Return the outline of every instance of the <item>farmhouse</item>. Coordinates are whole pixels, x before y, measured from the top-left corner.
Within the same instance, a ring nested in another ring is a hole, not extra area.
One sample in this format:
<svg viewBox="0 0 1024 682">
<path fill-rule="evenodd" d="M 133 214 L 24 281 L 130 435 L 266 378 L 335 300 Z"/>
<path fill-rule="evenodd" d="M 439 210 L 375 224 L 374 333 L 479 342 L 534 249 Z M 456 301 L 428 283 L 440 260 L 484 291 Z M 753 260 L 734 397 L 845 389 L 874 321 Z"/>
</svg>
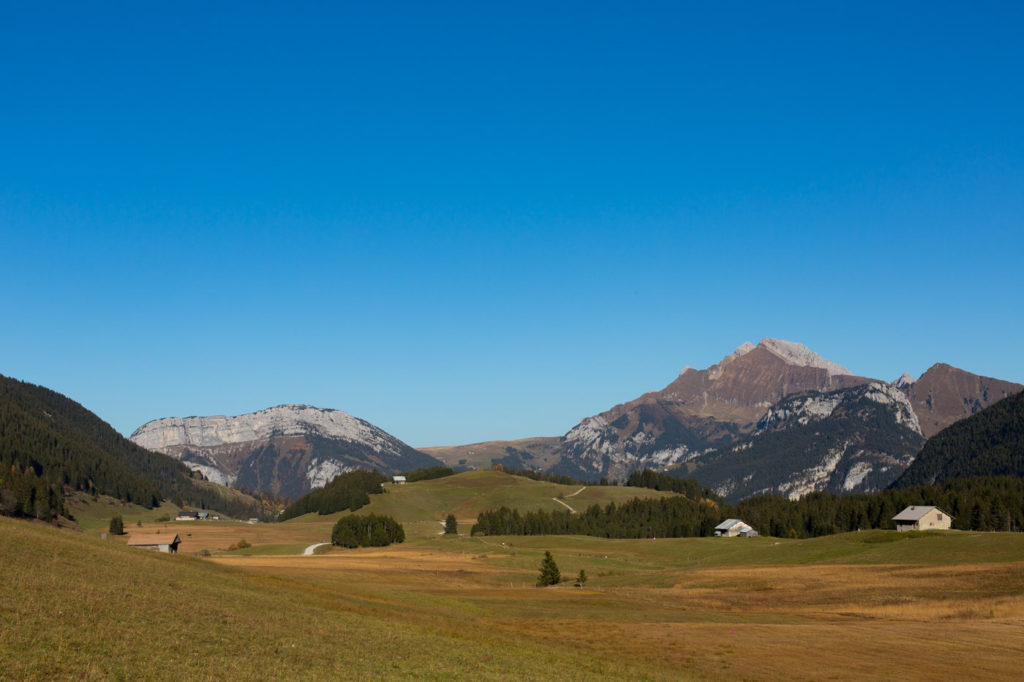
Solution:
<svg viewBox="0 0 1024 682">
<path fill-rule="evenodd" d="M 198 512 L 190 511 L 180 511 L 175 517 L 174 521 L 194 521 L 199 520 L 200 516 Z"/>
<path fill-rule="evenodd" d="M 181 540 L 177 534 L 172 535 L 168 534 L 134 534 L 128 538 L 127 546 L 137 547 L 165 553 L 176 553 Z"/>
<path fill-rule="evenodd" d="M 394 475 L 392 478 L 393 484 L 405 484 L 406 482 L 406 477 L 404 476 L 398 475 Z"/>
<path fill-rule="evenodd" d="M 757 537 L 758 533 L 749 525 L 738 519 L 727 519 L 715 527 L 714 532 L 714 536 L 731 537 Z"/>
<path fill-rule="evenodd" d="M 897 530 L 901 532 L 915 530 L 950 529 L 953 516 L 934 506 L 909 506 L 891 519 L 896 523 Z"/>
</svg>

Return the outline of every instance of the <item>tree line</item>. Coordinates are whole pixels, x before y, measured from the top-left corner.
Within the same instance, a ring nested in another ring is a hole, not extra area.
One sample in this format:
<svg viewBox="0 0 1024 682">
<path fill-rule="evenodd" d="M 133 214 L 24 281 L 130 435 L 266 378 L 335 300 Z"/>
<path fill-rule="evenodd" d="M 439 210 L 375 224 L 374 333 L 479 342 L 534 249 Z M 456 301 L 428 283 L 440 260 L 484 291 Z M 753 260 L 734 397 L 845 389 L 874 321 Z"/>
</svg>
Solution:
<svg viewBox="0 0 1024 682">
<path fill-rule="evenodd" d="M 609 483 L 608 478 L 602 478 L 597 481 L 577 479 L 567 475 L 543 472 L 530 469 L 511 469 L 499 464 L 494 469 L 512 475 L 527 478 L 532 480 L 559 484 L 564 485 L 577 485 L 584 486 L 591 485 L 606 486 L 615 484 Z"/>
<path fill-rule="evenodd" d="M 609 538 L 683 537 L 710 535 L 715 525 L 721 521 L 720 508 L 680 496 L 655 499 L 635 499 L 619 504 L 613 502 L 603 506 L 594 504 L 582 512 L 536 510 L 524 512 L 503 506 L 498 509 L 482 512 L 471 530 L 471 535 L 586 535 Z"/>
<path fill-rule="evenodd" d="M 455 471 L 450 467 L 438 465 L 438 466 L 425 467 L 404 473 L 407 483 L 443 478 L 454 475 Z"/>
<path fill-rule="evenodd" d="M 340 474 L 322 488 L 314 490 L 289 505 L 280 516 L 281 521 L 314 512 L 323 515 L 345 510 L 354 511 L 370 503 L 369 495 L 384 493 L 382 484 L 388 480 L 385 476 L 376 471 L 357 470 Z"/>
<path fill-rule="evenodd" d="M 731 506 L 702 496 L 698 500 L 683 496 L 657 499 L 635 499 L 621 504 L 593 505 L 581 513 L 539 510 L 523 512 L 505 506 L 479 514 L 470 534 L 497 535 L 554 535 L 573 534 L 612 538 L 693 537 L 713 535 L 714 527 L 727 518 L 740 518 L 766 536 L 804 538 L 872 528 L 895 529 L 891 518 L 906 507 L 913 505 L 931 505 L 939 507 L 954 517 L 953 528 L 967 530 L 1002 530 L 1019 531 L 1024 529 L 1024 479 L 1009 477 L 980 477 L 948 481 L 936 486 L 924 486 L 866 494 L 813 493 L 796 500 L 774 495 L 758 495 Z"/>
</svg>

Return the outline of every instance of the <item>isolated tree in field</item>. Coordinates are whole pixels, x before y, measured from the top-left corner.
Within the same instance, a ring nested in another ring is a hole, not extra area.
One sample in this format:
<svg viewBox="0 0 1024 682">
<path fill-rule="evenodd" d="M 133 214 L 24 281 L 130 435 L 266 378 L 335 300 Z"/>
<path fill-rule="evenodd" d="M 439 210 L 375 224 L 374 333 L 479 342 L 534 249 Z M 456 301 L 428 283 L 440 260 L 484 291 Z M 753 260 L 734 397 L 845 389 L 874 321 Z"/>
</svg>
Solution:
<svg viewBox="0 0 1024 682">
<path fill-rule="evenodd" d="M 560 573 L 556 563 L 549 551 L 545 551 L 545 556 L 541 563 L 540 574 L 537 582 L 537 586 L 542 586 L 555 585 L 559 583 L 561 579 Z"/>
<path fill-rule="evenodd" d="M 583 587 L 587 581 L 587 577 L 584 570 L 581 569 L 576 579 L 575 586 L 579 587 Z"/>
<path fill-rule="evenodd" d="M 445 524 L 445 534 L 457 535 L 457 520 L 453 514 L 449 514 L 446 519 Z"/>
<path fill-rule="evenodd" d="M 123 520 L 120 515 L 115 515 L 111 520 L 109 524 L 109 533 L 116 535 L 120 535 L 124 534 L 124 529 Z"/>
</svg>

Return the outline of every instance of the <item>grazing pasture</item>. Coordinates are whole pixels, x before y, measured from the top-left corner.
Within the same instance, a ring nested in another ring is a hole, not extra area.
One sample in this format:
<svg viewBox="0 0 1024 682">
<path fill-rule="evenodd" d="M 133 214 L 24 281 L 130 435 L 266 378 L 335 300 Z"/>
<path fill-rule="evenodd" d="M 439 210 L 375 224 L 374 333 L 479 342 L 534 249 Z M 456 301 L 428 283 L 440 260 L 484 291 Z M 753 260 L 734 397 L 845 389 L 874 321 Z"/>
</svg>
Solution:
<svg viewBox="0 0 1024 682">
<path fill-rule="evenodd" d="M 279 524 L 242 524 L 229 522 L 143 523 L 143 531 L 177 532 L 183 540 L 180 556 L 166 556 L 124 547 L 124 540 L 0 518 L 0 669 L 13 679 L 140 677 L 158 679 L 241 677 L 256 679 L 679 679 L 854 680 L 1017 679 L 1024 650 L 1024 533 L 870 531 L 803 540 L 768 538 L 703 538 L 615 540 L 573 536 L 468 537 L 465 533 L 472 511 L 501 498 L 518 507 L 574 500 L 590 490 L 532 482 L 521 484 L 477 472 L 476 488 L 467 475 L 395 487 L 364 509 L 424 525 L 407 543 L 381 548 L 323 548 L 315 555 L 301 556 L 304 547 L 327 539 L 336 516 L 308 516 Z M 550 588 L 534 587 L 545 550 L 552 553 L 566 582 Z M 460 508 L 460 536 L 439 535 L 444 514 Z M 583 568 L 589 578 L 584 588 L 572 587 L 572 579 Z M 227 549 L 243 539 L 252 546 L 242 550 Z M 597 494 L 630 489 L 596 488 Z M 126 515 L 126 530 L 138 529 Z M 212 557 L 194 558 L 204 548 Z"/>
<path fill-rule="evenodd" d="M 256 573 L 319 585 L 374 605 L 374 611 L 457 630 L 479 628 L 515 639 L 552 642 L 595 658 L 633 664 L 651 674 L 712 679 L 866 679 L 923 680 L 955 677 L 966 662 L 983 679 L 1017 679 L 1017 661 L 1024 651 L 1024 536 L 1005 534 L 925 534 L 888 541 L 895 533 L 878 531 L 811 540 L 737 539 L 612 540 L 576 537 L 439 539 L 374 550 L 334 551 L 315 557 L 220 557 L 217 562 Z M 533 588 L 544 549 L 550 549 L 567 577 L 585 569 L 590 579 L 583 590 L 566 583 L 554 588 Z"/>
</svg>

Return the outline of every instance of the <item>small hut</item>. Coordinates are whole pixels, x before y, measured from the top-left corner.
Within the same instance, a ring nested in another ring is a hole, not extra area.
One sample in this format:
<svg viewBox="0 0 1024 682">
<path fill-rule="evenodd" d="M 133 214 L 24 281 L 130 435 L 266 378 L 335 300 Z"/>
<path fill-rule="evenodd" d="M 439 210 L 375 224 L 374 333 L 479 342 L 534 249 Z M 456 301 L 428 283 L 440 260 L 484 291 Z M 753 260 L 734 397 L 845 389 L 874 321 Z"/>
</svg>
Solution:
<svg viewBox="0 0 1024 682">
<path fill-rule="evenodd" d="M 128 546 L 137 547 L 165 553 L 176 553 L 181 540 L 177 534 L 132 534 L 127 541 Z"/>
</svg>

